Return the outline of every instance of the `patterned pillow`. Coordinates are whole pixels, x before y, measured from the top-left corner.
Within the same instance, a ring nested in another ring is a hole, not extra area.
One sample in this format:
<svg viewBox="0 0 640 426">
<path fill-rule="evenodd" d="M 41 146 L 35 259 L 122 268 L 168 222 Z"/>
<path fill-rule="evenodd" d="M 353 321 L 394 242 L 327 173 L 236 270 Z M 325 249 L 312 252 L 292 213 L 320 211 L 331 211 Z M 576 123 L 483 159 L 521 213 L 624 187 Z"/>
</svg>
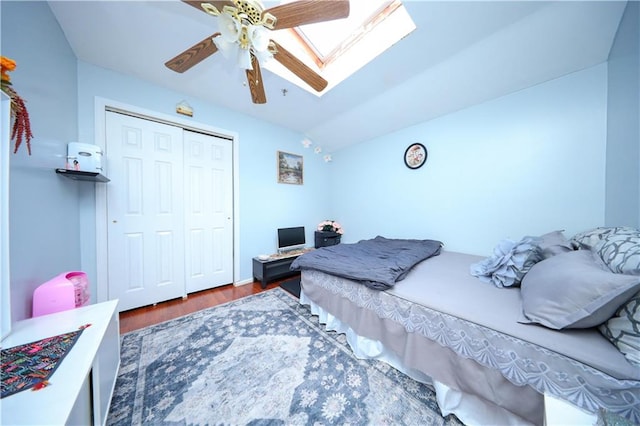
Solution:
<svg viewBox="0 0 640 426">
<path fill-rule="evenodd" d="M 640 231 L 636 230 L 635 234 L 611 234 L 607 235 L 594 247 L 594 251 L 599 255 L 602 260 L 612 272 L 625 274 L 640 275 Z"/>
<path fill-rule="evenodd" d="M 600 227 L 581 232 L 573 236 L 570 242 L 577 248 L 590 249 L 596 246 L 602 239 L 611 234 L 622 235 L 632 235 L 638 232 L 638 230 L 634 228 L 621 226 L 622 227 Z"/>
<path fill-rule="evenodd" d="M 634 295 L 626 304 L 621 307 L 611 319 L 599 326 L 599 331 L 617 347 L 625 356 L 629 361 L 640 366 L 640 292 Z"/>
<path fill-rule="evenodd" d="M 518 242 L 508 240 L 504 240 L 498 243 L 493 252 L 493 256 L 487 258 L 470 266 L 470 273 L 485 282 L 491 283 L 498 287 L 504 287 L 519 286 L 522 279 L 532 266 L 542 259 L 541 250 L 539 246 L 541 240 L 537 237 L 525 237 Z"/>
</svg>

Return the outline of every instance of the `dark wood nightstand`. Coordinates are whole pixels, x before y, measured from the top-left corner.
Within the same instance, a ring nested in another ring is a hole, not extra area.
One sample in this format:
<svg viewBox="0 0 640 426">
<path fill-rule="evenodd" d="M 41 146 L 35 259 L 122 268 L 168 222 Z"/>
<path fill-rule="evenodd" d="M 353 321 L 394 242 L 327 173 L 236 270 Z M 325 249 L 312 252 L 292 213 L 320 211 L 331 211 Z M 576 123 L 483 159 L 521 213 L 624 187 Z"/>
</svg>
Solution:
<svg viewBox="0 0 640 426">
<path fill-rule="evenodd" d="M 275 280 L 297 275 L 301 272 L 297 271 L 291 271 L 290 267 L 292 263 L 301 253 L 285 257 L 271 257 L 266 260 L 262 260 L 257 257 L 253 257 L 253 276 L 255 280 L 261 281 L 261 287 L 266 288 L 267 283 Z"/>
</svg>

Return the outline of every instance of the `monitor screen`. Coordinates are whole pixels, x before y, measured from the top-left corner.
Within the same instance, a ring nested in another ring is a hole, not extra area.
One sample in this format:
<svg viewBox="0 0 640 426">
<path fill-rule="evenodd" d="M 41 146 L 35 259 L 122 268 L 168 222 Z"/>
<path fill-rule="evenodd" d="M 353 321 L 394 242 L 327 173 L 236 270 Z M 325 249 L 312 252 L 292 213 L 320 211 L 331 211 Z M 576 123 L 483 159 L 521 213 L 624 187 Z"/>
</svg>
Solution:
<svg viewBox="0 0 640 426">
<path fill-rule="evenodd" d="M 303 226 L 298 227 L 280 228 L 277 230 L 278 238 L 278 249 L 281 250 L 300 248 L 304 246 L 306 242 L 305 239 L 305 230 Z"/>
</svg>

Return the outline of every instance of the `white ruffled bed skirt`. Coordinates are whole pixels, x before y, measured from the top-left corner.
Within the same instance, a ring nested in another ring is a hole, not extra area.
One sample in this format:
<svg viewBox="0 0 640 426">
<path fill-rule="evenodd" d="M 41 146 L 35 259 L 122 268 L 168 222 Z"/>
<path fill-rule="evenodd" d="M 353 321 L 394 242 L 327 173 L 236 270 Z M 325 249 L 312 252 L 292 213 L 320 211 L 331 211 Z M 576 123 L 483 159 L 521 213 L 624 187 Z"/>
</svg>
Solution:
<svg viewBox="0 0 640 426">
<path fill-rule="evenodd" d="M 490 405 L 474 395 L 461 392 L 451 388 L 435 380 L 418 370 L 405 366 L 401 359 L 391 351 L 386 348 L 382 342 L 358 335 L 353 329 L 305 296 L 304 291 L 300 292 L 300 303 L 310 306 L 311 312 L 319 317 L 319 322 L 325 325 L 325 329 L 345 334 L 348 343 L 357 357 L 363 359 L 376 359 L 385 362 L 413 379 L 432 386 L 435 390 L 437 402 L 442 415 L 454 414 L 466 425 L 533 425 L 521 418 L 506 410 L 502 410 L 494 405 Z"/>
</svg>

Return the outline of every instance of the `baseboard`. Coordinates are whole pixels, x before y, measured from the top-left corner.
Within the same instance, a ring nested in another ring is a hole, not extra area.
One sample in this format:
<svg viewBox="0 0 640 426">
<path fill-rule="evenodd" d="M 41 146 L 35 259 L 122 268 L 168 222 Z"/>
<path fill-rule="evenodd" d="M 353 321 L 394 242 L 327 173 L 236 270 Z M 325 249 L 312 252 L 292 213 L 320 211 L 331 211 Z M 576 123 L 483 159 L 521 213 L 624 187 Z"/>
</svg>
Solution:
<svg viewBox="0 0 640 426">
<path fill-rule="evenodd" d="M 253 283 L 254 282 L 252 278 L 250 279 L 246 279 L 241 281 L 235 282 L 232 284 L 235 286 L 241 286 Z"/>
</svg>

